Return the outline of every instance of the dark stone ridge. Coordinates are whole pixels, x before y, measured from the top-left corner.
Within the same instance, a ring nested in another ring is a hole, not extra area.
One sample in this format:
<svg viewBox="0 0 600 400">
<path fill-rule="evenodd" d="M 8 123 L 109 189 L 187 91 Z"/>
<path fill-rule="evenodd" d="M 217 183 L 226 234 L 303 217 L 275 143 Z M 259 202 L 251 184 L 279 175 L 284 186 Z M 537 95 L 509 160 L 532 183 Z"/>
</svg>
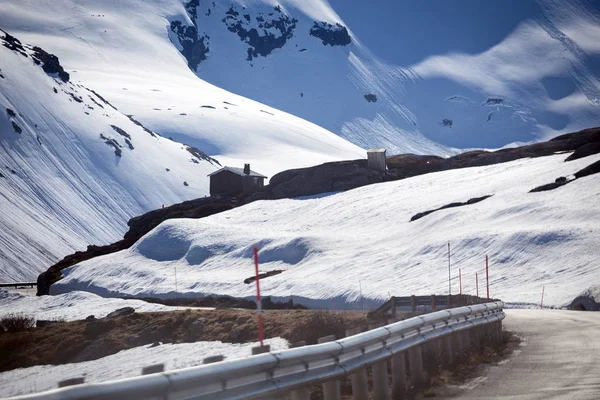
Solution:
<svg viewBox="0 0 600 400">
<path fill-rule="evenodd" d="M 502 103 L 504 100 L 500 98 L 488 98 L 484 104 L 485 105 L 496 105 Z"/>
<path fill-rule="evenodd" d="M 199 160 L 209 161 L 208 162 L 214 165 L 215 164 L 221 166 L 221 165 L 218 160 L 215 159 L 209 156 L 208 155 L 197 148 L 192 146 L 186 145 L 184 145 L 186 150 L 194 157 Z"/>
<path fill-rule="evenodd" d="M 104 140 L 104 143 L 114 148 L 114 152 L 116 156 L 121 157 L 122 155 L 121 147 L 120 145 L 115 139 L 107 137 L 102 134 L 100 134 L 100 138 Z"/>
<path fill-rule="evenodd" d="M 131 140 L 131 136 L 125 131 L 117 126 L 113 125 L 110 125 L 116 132 L 122 136 L 126 137 L 126 138 Z"/>
<path fill-rule="evenodd" d="M 208 105 L 202 105 L 201 108 L 216 109 L 214 106 Z"/>
<path fill-rule="evenodd" d="M 490 112 L 487 117 L 486 122 L 489 122 L 491 120 L 493 113 L 494 112 Z"/>
<path fill-rule="evenodd" d="M 48 53 L 40 47 L 24 45 L 16 38 L 5 31 L 0 29 L 0 31 L 4 33 L 4 37 L 2 41 L 3 46 L 20 54 L 25 57 L 28 57 L 27 51 L 29 50 L 32 59 L 36 65 L 41 65 L 45 73 L 52 74 L 57 74 L 60 79 L 64 82 L 68 82 L 70 77 L 60 64 L 58 57 L 52 54 Z"/>
<path fill-rule="evenodd" d="M 365 94 L 364 97 L 367 102 L 377 102 L 377 98 L 375 94 L 369 93 L 370 94 Z"/>
<path fill-rule="evenodd" d="M 446 119 L 446 118 L 442 120 L 442 125 L 447 127 L 451 128 L 453 124 L 453 121 L 449 119 Z"/>
<path fill-rule="evenodd" d="M 173 218 L 189 218 L 198 219 L 224 211 L 232 209 L 235 205 L 231 200 L 217 199 L 208 197 L 188 201 L 163 208 L 157 209 L 133 218 L 128 221 L 129 229 L 122 240 L 112 244 L 104 246 L 89 245 L 86 251 L 76 252 L 65 257 L 38 276 L 37 285 L 37 295 L 48 295 L 50 286 L 61 278 L 61 270 L 94 257 L 114 253 L 130 247 L 143 236 L 164 221 Z"/>
<path fill-rule="evenodd" d="M 126 138 L 124 139 L 130 150 L 134 150 L 134 147 L 129 139 Z"/>
<path fill-rule="evenodd" d="M 570 161 L 575 160 L 595 154 L 600 153 L 600 141 L 596 142 L 592 142 L 585 144 L 574 151 L 565 161 Z"/>
<path fill-rule="evenodd" d="M 13 128 L 16 133 L 20 134 L 22 133 L 22 129 L 18 124 L 13 121 L 11 121 Z"/>
<path fill-rule="evenodd" d="M 351 38 L 346 27 L 338 23 L 334 25 L 326 22 L 317 22 L 315 21 L 313 26 L 310 31 L 310 35 L 319 38 L 325 46 L 329 45 L 334 46 L 345 46 L 351 44 Z"/>
<path fill-rule="evenodd" d="M 106 318 L 112 318 L 134 314 L 136 312 L 134 308 L 130 307 L 123 307 L 112 312 L 107 315 Z"/>
<path fill-rule="evenodd" d="M 16 116 L 15 112 L 11 109 L 10 108 L 6 108 L 7 113 L 9 116 L 10 117 L 16 117 Z"/>
<path fill-rule="evenodd" d="M 190 26 L 185 26 L 179 21 L 172 21 L 170 26 L 171 30 L 175 33 L 182 48 L 181 52 L 188 62 L 188 66 L 192 71 L 196 72 L 198 67 L 202 61 L 206 60 L 210 49 L 209 44 L 210 38 L 205 32 L 203 35 L 199 35 L 198 29 L 195 23 L 195 18 L 192 19 L 194 25 Z"/>
<path fill-rule="evenodd" d="M 135 119 L 134 119 L 132 115 L 127 115 L 127 116 L 129 119 L 131 121 L 136 125 L 142 128 L 142 129 L 153 137 L 156 137 L 157 134 L 156 134 L 152 131 L 146 128 L 145 126 Z"/>
<path fill-rule="evenodd" d="M 115 107 L 104 98 L 96 92 L 93 90 L 86 87 L 85 89 L 89 91 L 94 94 L 97 98 L 101 100 L 104 104 L 109 106 L 115 110 L 118 111 L 116 107 Z"/>
<path fill-rule="evenodd" d="M 94 97 L 90 96 L 88 96 L 90 100 L 94 103 L 99 107 L 104 109 L 104 106 L 94 99 Z"/>
<path fill-rule="evenodd" d="M 555 182 L 539 186 L 529 191 L 529 193 L 539 192 L 553 190 L 559 187 L 563 186 L 576 180 L 580 178 L 594 174 L 600 173 L 600 160 L 574 173 L 575 177 L 576 178 L 569 180 L 565 177 L 560 177 L 555 180 Z"/>
<path fill-rule="evenodd" d="M 249 46 L 247 50 L 247 61 L 251 61 L 256 57 L 261 56 L 265 57 L 272 53 L 275 49 L 282 48 L 292 36 L 298 20 L 290 17 L 284 13 L 280 6 L 274 8 L 275 13 L 260 13 L 255 19 L 258 24 L 258 29 L 251 26 L 252 23 L 251 18 L 240 17 L 240 13 L 232 5 L 222 20 L 229 31 L 237 34 L 241 41 L 245 42 Z M 273 30 L 278 32 L 272 34 Z M 261 30 L 262 34 L 257 30 Z"/>
<path fill-rule="evenodd" d="M 487 195 L 482 197 L 472 198 L 465 202 L 456 202 L 445 205 L 436 209 L 422 212 L 415 214 L 410 220 L 411 222 L 419 219 L 434 212 L 445 209 L 463 206 L 477 203 L 482 201 L 492 196 L 493 195 Z"/>
<path fill-rule="evenodd" d="M 275 115 L 273 113 L 263 110 L 259 110 L 259 111 L 270 115 Z"/>
</svg>

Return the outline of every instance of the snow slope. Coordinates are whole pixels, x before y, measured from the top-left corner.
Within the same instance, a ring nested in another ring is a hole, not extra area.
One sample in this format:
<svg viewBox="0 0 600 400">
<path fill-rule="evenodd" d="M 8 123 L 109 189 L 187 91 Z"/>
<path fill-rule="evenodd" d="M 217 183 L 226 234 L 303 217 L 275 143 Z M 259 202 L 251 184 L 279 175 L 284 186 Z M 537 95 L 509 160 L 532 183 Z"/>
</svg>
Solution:
<svg viewBox="0 0 600 400">
<path fill-rule="evenodd" d="M 284 269 L 284 273 L 262 280 L 262 295 L 286 298 L 292 295 L 299 302 L 328 307 L 357 307 L 360 287 L 368 305 L 395 295 L 447 293 L 447 242 L 452 247 L 453 294 L 458 292 L 458 268 L 462 269 L 463 293 L 475 294 L 475 271 L 482 277 L 486 253 L 490 258 L 490 294 L 509 302 L 538 302 L 545 284 L 545 305 L 563 305 L 600 278 L 596 257 L 600 249 L 600 215 L 597 208 L 600 198 L 600 175 L 584 177 L 552 191 L 528 193 L 532 188 L 554 181 L 557 177 L 570 175 L 600 159 L 600 154 L 564 163 L 567 153 L 553 156 L 520 160 L 496 165 L 438 172 L 398 181 L 367 186 L 341 193 L 312 198 L 254 202 L 246 206 L 199 220 L 168 220 L 143 237 L 130 249 L 86 261 L 63 271 L 65 278 L 51 287 L 51 293 L 86 290 L 105 296 L 115 295 L 173 297 L 175 285 L 173 270 L 177 269 L 179 296 L 209 294 L 253 296 L 255 288 L 242 282 L 253 274 L 252 245 L 258 245 L 262 271 Z M 486 195 L 494 196 L 475 204 L 437 211 L 411 223 L 411 217 L 420 212 Z"/>
<path fill-rule="evenodd" d="M 127 307 L 132 307 L 138 312 L 146 312 L 169 311 L 187 308 L 185 307 L 172 307 L 150 303 L 140 300 L 128 300 L 112 298 L 111 299 L 103 298 L 92 293 L 76 291 L 56 296 L 45 296 L 25 295 L 15 292 L 0 290 L 0 318 L 5 315 L 13 313 L 20 313 L 31 316 L 37 320 L 58 320 L 71 321 L 84 319 L 91 315 L 101 318 L 120 308 Z"/>
<path fill-rule="evenodd" d="M 0 211 L 0 281 L 35 280 L 38 274 L 59 259 L 90 244 L 106 244 L 120 239 L 125 231 L 127 219 L 146 211 L 208 194 L 208 174 L 223 165 L 241 166 L 245 162 L 251 162 L 254 169 L 268 176 L 285 169 L 336 160 L 364 158 L 364 151 L 316 125 L 220 89 L 197 79 L 167 37 L 168 15 L 178 12 L 182 6 L 175 3 L 156 12 L 163 2 L 133 3 L 128 11 L 120 12 L 121 2 L 103 2 L 97 5 L 80 6 L 77 2 L 36 1 L 0 2 L 0 27 L 20 39 L 23 45 L 39 46 L 57 55 L 70 76 L 69 83 L 48 75 L 27 56 L 0 46 Z M 189 144 L 219 160 L 193 155 L 180 142 Z M 129 119 L 128 114 L 152 130 L 145 130 Z M 125 132 L 120 134 L 113 125 Z"/>
<path fill-rule="evenodd" d="M 258 345 L 258 343 L 235 344 L 209 341 L 181 344 L 164 344 L 152 348 L 145 346 L 134 348 L 92 361 L 61 365 L 44 365 L 18 369 L 0 373 L 0 396 L 7 397 L 39 392 L 56 388 L 58 381 L 83 376 L 86 382 L 98 382 L 139 376 L 142 367 L 163 363 L 167 371 L 201 365 L 205 358 L 216 355 L 223 355 L 227 359 L 243 358 L 251 355 L 251 348 Z M 265 344 L 269 344 L 272 351 L 280 351 L 289 348 L 286 339 L 275 338 L 265 340 Z"/>
</svg>

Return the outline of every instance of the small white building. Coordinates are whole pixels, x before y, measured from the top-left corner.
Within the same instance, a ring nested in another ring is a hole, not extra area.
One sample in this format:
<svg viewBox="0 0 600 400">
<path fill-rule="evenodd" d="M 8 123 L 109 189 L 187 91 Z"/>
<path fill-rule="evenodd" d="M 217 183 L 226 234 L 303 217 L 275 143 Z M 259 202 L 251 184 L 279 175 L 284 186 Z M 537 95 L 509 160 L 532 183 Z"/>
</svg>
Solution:
<svg viewBox="0 0 600 400">
<path fill-rule="evenodd" d="M 368 168 L 374 170 L 385 172 L 386 170 L 386 149 L 370 149 L 367 151 L 368 163 Z"/>
</svg>

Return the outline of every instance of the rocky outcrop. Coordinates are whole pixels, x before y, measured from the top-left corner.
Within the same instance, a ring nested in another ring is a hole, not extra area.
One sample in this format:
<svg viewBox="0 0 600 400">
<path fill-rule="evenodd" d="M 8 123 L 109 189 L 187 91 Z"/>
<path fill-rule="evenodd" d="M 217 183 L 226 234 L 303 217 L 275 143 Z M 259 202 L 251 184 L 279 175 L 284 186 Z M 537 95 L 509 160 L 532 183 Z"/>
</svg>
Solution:
<svg viewBox="0 0 600 400">
<path fill-rule="evenodd" d="M 283 11 L 280 6 L 274 7 L 274 12 L 268 13 L 260 13 L 254 19 L 248 14 L 242 15 L 238 9 L 232 5 L 226 14 L 222 21 L 230 32 L 237 34 L 241 41 L 246 43 L 249 46 L 247 50 L 247 61 L 251 61 L 256 57 L 261 56 L 265 57 L 272 53 L 275 49 L 282 48 L 293 36 L 298 20 L 287 15 Z"/>
<path fill-rule="evenodd" d="M 474 204 L 482 201 L 492 196 L 493 195 L 487 195 L 482 197 L 472 198 L 465 202 L 456 202 L 445 205 L 436 209 L 422 212 L 415 214 L 410 220 L 411 222 L 419 219 L 434 212 L 445 209 L 457 207 Z"/>
<path fill-rule="evenodd" d="M 377 102 L 377 96 L 375 94 L 369 93 L 370 94 L 365 94 L 364 97 L 367 102 Z"/>
<path fill-rule="evenodd" d="M 351 38 L 346 27 L 338 23 L 334 25 L 326 22 L 317 22 L 315 21 L 313 26 L 310 31 L 310 35 L 315 37 L 321 40 L 323 45 L 338 46 L 345 46 L 351 44 Z"/>
<path fill-rule="evenodd" d="M 574 174 L 575 178 L 570 180 L 565 177 L 560 177 L 555 180 L 555 182 L 543 185 L 530 190 L 530 193 L 539 192 L 553 190 L 559 187 L 563 186 L 576 180 L 580 178 L 594 174 L 600 173 L 600 161 L 597 161 L 578 171 Z"/>
</svg>

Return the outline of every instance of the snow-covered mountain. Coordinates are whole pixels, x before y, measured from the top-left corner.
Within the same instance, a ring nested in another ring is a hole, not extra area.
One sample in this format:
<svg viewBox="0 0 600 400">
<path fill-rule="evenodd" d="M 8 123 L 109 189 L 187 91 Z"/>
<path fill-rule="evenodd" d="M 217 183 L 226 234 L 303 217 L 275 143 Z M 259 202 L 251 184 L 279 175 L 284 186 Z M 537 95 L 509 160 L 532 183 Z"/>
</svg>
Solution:
<svg viewBox="0 0 600 400">
<path fill-rule="evenodd" d="M 90 244 L 105 244 L 122 238 L 129 218 L 155 208 L 208 194 L 208 174 L 223 165 L 240 165 L 249 161 L 255 169 L 268 176 L 285 169 L 342 159 L 366 157 L 362 149 L 309 122 L 220 89 L 193 75 L 167 35 L 168 19 L 153 12 L 163 3 L 151 3 L 154 8 L 138 10 L 148 18 L 133 18 L 132 14 L 118 12 L 120 3 L 114 1 L 112 14 L 93 14 L 94 6 L 81 7 L 75 2 L 31 2 L 2 2 L 0 9 L 0 38 L 0 281 L 31 280 L 57 260 Z M 90 19 L 83 39 L 70 31 L 73 20 L 82 17 Z M 102 21 L 111 19 L 112 28 L 106 30 Z M 168 15 L 176 11 L 165 9 Z"/>
<path fill-rule="evenodd" d="M 515 142 L 528 142 L 593 126 L 600 120 L 600 48 L 592 38 L 599 36 L 600 8 L 595 2 L 573 1 L 541 1 L 537 13 L 523 21 L 503 40 L 476 54 L 460 53 L 433 54 L 419 62 L 407 65 L 391 65 L 370 51 L 325 0 L 239 1 L 216 1 L 186 0 L 184 13 L 171 16 L 170 36 L 198 76 L 216 85 L 292 113 L 313 122 L 363 147 L 385 147 L 393 153 L 416 152 L 442 155 L 452 153 L 453 148 L 496 148 Z M 389 52 L 404 52 L 395 37 L 381 37 L 380 41 L 388 43 Z M 415 32 L 412 41 L 427 46 L 428 26 L 422 26 L 424 32 Z M 407 13 L 396 16 L 398 25 L 413 17 Z M 373 2 L 382 13 L 393 6 Z M 436 13 L 436 5 L 432 1 L 430 13 Z M 351 9 L 352 3 L 339 6 Z"/>
<path fill-rule="evenodd" d="M 525 142 L 595 125 L 600 120 L 597 37 L 599 16 L 593 1 L 544 1 L 536 18 L 524 20 L 501 42 L 480 53 L 436 54 L 410 65 L 392 65 L 369 50 L 326 0 L 235 1 L 173 0 L 124 1 L 63 0 L 24 0 L 0 2 L 0 28 L 17 38 L 26 49 L 21 52 L 0 46 L 0 167 L 3 175 L 0 179 L 0 280 L 30 279 L 59 258 L 90 243 L 105 244 L 120 238 L 130 217 L 160 206 L 208 194 L 206 174 L 223 165 L 239 165 L 249 161 L 255 170 L 269 176 L 282 170 L 334 160 L 364 158 L 364 147 L 386 147 L 390 153 L 410 152 L 449 155 L 469 147 L 499 147 L 514 142 Z M 67 82 L 43 72 L 46 61 L 34 62 L 34 45 L 57 57 L 69 78 Z"/>
<path fill-rule="evenodd" d="M 452 294 L 459 291 L 458 275 L 461 268 L 463 293 L 475 294 L 475 273 L 479 272 L 481 294 L 485 275 L 485 255 L 490 257 L 490 295 L 510 302 L 537 303 L 545 285 L 544 305 L 565 305 L 600 278 L 596 261 L 600 240 L 600 217 L 596 207 L 600 194 L 598 174 L 579 178 L 554 190 L 530 193 L 532 189 L 564 177 L 571 179 L 576 172 L 600 160 L 599 154 L 565 162 L 568 153 L 544 157 L 523 159 L 495 165 L 437 172 L 393 182 L 375 184 L 344 192 L 304 198 L 261 201 L 201 219 L 177 219 L 167 220 L 147 234 L 129 249 L 88 260 L 61 271 L 65 277 L 50 288 L 51 294 L 83 289 L 103 296 L 192 297 L 213 294 L 252 297 L 256 288 L 243 282 L 254 273 L 252 245 L 258 245 L 261 272 L 280 270 L 284 272 L 261 280 L 261 294 L 281 299 L 294 298 L 297 302 L 324 307 L 358 307 L 362 290 L 366 306 L 396 295 L 448 293 L 447 243 L 451 246 Z M 440 209 L 444 205 L 476 199 L 482 200 L 454 208 Z M 416 214 L 438 210 L 417 219 Z"/>
</svg>

